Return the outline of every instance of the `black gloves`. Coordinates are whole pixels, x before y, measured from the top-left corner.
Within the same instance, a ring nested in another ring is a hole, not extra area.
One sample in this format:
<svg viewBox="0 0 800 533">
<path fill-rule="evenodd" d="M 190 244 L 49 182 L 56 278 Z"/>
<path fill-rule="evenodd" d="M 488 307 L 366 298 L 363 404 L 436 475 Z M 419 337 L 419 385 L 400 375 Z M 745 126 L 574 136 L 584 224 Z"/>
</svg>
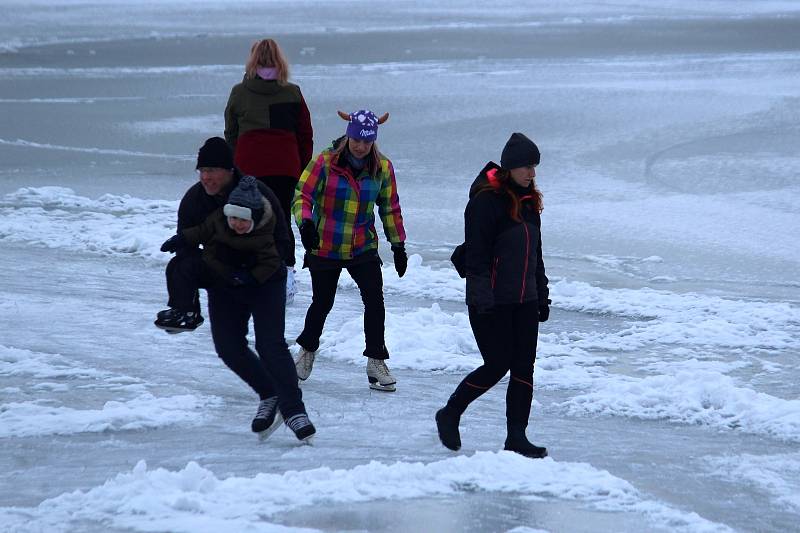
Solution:
<svg viewBox="0 0 800 533">
<path fill-rule="evenodd" d="M 405 273 L 407 269 L 408 259 L 407 252 L 406 254 L 404 243 L 402 242 L 397 244 L 392 245 L 391 248 L 394 258 L 394 265 L 399 277 L 402 278 Z"/>
<path fill-rule="evenodd" d="M 240 271 L 236 271 L 231 274 L 229 281 L 230 285 L 235 287 L 239 287 L 251 285 L 256 285 L 257 281 L 248 270 L 242 270 Z"/>
<path fill-rule="evenodd" d="M 306 251 L 310 251 L 319 248 L 319 236 L 317 229 L 312 220 L 306 219 L 301 224 L 299 227 L 302 245 Z"/>
<path fill-rule="evenodd" d="M 179 233 L 166 240 L 161 246 L 160 249 L 163 252 L 167 252 L 174 253 L 180 249 L 186 246 L 186 242 L 183 236 Z"/>
<path fill-rule="evenodd" d="M 545 322 L 549 319 L 550 311 L 549 303 L 552 303 L 550 299 L 547 299 L 545 303 L 540 304 L 538 313 L 539 317 L 539 323 Z"/>
</svg>

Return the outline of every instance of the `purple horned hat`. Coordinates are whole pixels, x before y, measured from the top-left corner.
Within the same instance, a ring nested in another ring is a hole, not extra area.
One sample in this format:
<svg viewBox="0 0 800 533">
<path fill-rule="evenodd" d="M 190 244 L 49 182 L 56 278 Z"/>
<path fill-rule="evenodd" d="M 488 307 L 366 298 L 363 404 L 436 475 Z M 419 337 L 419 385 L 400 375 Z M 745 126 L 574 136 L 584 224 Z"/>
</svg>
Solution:
<svg viewBox="0 0 800 533">
<path fill-rule="evenodd" d="M 379 118 L 372 112 L 368 110 L 361 110 L 348 114 L 338 111 L 340 117 L 348 122 L 346 133 L 347 137 L 363 141 L 374 142 L 377 138 L 378 125 L 384 123 L 388 118 L 388 112 Z"/>
</svg>

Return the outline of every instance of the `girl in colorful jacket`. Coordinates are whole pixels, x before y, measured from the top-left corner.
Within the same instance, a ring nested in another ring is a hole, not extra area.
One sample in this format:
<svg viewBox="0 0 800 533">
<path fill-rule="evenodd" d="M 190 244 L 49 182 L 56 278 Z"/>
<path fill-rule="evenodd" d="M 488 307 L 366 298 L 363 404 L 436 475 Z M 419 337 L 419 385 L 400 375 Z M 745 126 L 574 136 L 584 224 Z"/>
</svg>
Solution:
<svg viewBox="0 0 800 533">
<path fill-rule="evenodd" d="M 503 148 L 500 167 L 490 161 L 481 171 L 470 189 L 470 199 L 465 210 L 465 242 L 463 246 L 463 268 L 466 278 L 466 300 L 471 326 L 484 363 L 464 378 L 450 397 L 445 407 L 436 412 L 435 418 L 440 439 L 445 447 L 457 451 L 461 445 L 459 426 L 460 418 L 469 404 L 495 385 L 510 371 L 506 399 L 507 436 L 504 448 L 531 458 L 540 458 L 547 455 L 547 449 L 528 442 L 526 431 L 532 403 L 534 362 L 536 355 L 539 323 L 547 321 L 549 317 L 548 281 L 542 256 L 541 227 L 542 195 L 535 185 L 536 167 L 541 159 L 538 147 L 522 133 L 514 133 Z"/>
<path fill-rule="evenodd" d="M 350 114 L 338 113 L 348 124 L 345 135 L 311 161 L 302 174 L 298 183 L 292 208 L 306 253 L 303 267 L 309 267 L 312 283 L 312 302 L 307 312 L 303 331 L 297 339 L 300 350 L 296 365 L 299 379 L 306 380 L 310 375 L 326 318 L 332 308 L 341 270 L 346 268 L 359 288 L 364 306 L 364 327 L 366 346 L 363 355 L 367 357 L 366 371 L 371 389 L 394 392 L 396 382 L 385 362 L 389 357 L 384 338 L 385 311 L 383 297 L 383 288 L 374 211 L 376 206 L 393 253 L 395 269 L 401 278 L 408 264 L 404 245 L 405 235 L 394 170 L 391 161 L 379 152 L 376 143 L 378 125 L 388 120 L 388 113 L 379 118 L 369 110 L 361 110 Z"/>
</svg>

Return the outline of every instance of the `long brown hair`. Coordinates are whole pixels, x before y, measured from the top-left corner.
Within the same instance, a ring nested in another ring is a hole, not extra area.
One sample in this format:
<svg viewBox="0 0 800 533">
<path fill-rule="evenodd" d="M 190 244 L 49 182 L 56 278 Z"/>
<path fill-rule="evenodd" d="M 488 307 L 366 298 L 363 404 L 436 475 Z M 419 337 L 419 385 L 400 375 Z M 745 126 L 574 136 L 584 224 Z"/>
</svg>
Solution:
<svg viewBox="0 0 800 533">
<path fill-rule="evenodd" d="M 382 155 L 378 149 L 377 142 L 373 142 L 372 147 L 368 156 L 367 168 L 370 176 L 373 178 L 377 175 L 380 165 L 380 160 Z M 340 157 L 344 156 L 345 152 L 349 152 L 347 147 L 349 138 L 347 136 L 343 136 L 338 140 L 338 144 L 335 145 L 331 153 L 335 160 L 338 162 Z"/>
<path fill-rule="evenodd" d="M 249 58 L 246 64 L 246 72 L 245 77 L 248 79 L 254 79 L 257 74 L 256 72 L 258 67 L 266 67 L 275 68 L 277 75 L 276 80 L 280 85 L 284 85 L 288 82 L 289 76 L 289 64 L 282 50 L 276 41 L 272 39 L 263 39 L 256 42 L 252 45 Z"/>
<path fill-rule="evenodd" d="M 503 194 L 507 196 L 509 200 L 509 206 L 508 215 L 515 221 L 520 223 L 523 221 L 521 216 L 522 200 L 527 200 L 531 202 L 534 209 L 540 214 L 543 210 L 543 196 L 540 190 L 536 186 L 535 179 L 530 194 L 520 197 L 511 188 L 511 178 L 509 170 L 501 168 L 494 168 L 487 172 L 488 182 L 479 187 L 476 193 L 487 191 L 491 191 L 497 194 Z"/>
</svg>

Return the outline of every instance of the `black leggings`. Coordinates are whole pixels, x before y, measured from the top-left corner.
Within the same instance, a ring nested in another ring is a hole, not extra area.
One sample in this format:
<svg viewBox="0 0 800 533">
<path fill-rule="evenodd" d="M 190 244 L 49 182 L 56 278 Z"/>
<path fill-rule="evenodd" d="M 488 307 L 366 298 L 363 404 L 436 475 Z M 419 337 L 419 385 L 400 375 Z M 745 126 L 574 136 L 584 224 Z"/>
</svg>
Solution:
<svg viewBox="0 0 800 533">
<path fill-rule="evenodd" d="M 358 286 L 364 306 L 364 329 L 366 345 L 363 355 L 377 359 L 389 359 L 384 336 L 385 312 L 380 264 L 377 260 L 346 267 L 349 273 Z M 312 284 L 312 302 L 307 312 L 303 331 L 297 339 L 297 343 L 307 350 L 317 351 L 325 321 L 333 306 L 339 278 L 342 268 L 331 269 L 310 269 Z"/>
<path fill-rule="evenodd" d="M 299 178 L 287 176 L 260 176 L 257 179 L 269 187 L 277 197 L 284 214 L 284 218 L 286 222 L 290 246 L 289 254 L 286 258 L 286 264 L 290 267 L 294 267 L 296 263 L 295 248 L 295 240 L 291 220 L 291 207 L 293 200 L 296 186 Z"/>
<path fill-rule="evenodd" d="M 479 349 L 485 363 L 466 376 L 458 386 L 448 401 L 448 408 L 459 414 L 463 413 L 469 404 L 491 388 L 510 371 L 510 377 L 506 397 L 506 417 L 508 423 L 526 427 L 530 413 L 533 389 L 533 373 L 538 337 L 538 307 L 535 301 L 521 304 L 505 305 L 498 305 L 489 313 L 480 314 L 474 307 L 469 306 L 469 319 Z"/>
</svg>

